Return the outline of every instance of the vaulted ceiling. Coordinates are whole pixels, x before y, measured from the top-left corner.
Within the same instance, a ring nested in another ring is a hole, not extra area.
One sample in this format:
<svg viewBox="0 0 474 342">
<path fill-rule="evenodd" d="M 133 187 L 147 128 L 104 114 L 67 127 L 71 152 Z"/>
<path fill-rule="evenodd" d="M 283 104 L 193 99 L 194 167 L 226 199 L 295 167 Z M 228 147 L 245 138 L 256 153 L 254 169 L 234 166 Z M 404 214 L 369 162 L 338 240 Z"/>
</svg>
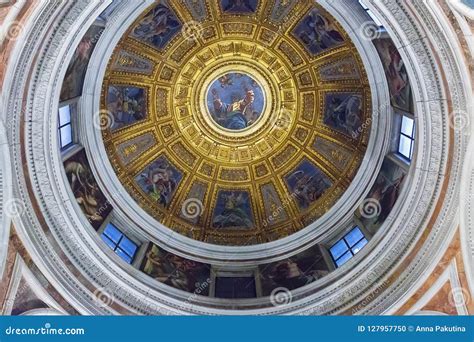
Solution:
<svg viewBox="0 0 474 342">
<path fill-rule="evenodd" d="M 347 189 L 357 172 L 366 149 L 370 131 L 371 93 L 364 67 L 353 43 L 335 19 L 313 1 L 223 1 L 205 2 L 187 1 L 179 2 L 163 1 L 147 10 L 124 34 L 109 63 L 104 82 L 101 104 L 103 136 L 109 158 L 119 179 L 137 203 L 158 221 L 183 235 L 206 242 L 228 245 L 246 245 L 267 242 L 287 236 L 309 225 L 327 212 Z"/>
</svg>

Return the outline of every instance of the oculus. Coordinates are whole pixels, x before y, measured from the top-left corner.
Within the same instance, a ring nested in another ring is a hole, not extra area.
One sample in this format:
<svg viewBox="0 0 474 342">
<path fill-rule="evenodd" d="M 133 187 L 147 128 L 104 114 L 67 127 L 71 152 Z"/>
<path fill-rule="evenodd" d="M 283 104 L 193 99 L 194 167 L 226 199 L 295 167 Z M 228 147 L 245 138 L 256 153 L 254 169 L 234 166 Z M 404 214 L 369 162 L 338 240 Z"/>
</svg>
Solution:
<svg viewBox="0 0 474 342">
<path fill-rule="evenodd" d="M 214 122 L 223 128 L 233 131 L 239 130 L 243 130 L 255 124 L 260 118 L 263 112 L 265 103 L 265 95 L 261 87 L 254 78 L 246 74 L 237 72 L 229 72 L 219 77 L 211 83 L 207 96 L 207 108 Z"/>
</svg>

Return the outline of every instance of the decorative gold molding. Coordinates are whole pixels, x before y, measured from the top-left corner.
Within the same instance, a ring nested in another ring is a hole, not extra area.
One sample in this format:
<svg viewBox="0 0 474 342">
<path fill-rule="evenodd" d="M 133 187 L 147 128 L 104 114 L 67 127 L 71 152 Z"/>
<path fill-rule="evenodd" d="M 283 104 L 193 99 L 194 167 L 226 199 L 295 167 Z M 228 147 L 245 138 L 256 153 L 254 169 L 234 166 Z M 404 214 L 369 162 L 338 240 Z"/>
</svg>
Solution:
<svg viewBox="0 0 474 342">
<path fill-rule="evenodd" d="M 370 90 L 362 62 L 348 36 L 336 22 L 332 23 L 344 37 L 344 43 L 313 56 L 291 32 L 315 5 L 323 15 L 330 17 L 323 9 L 308 0 L 298 2 L 280 25 L 270 18 L 275 1 L 260 1 L 256 12 L 243 15 L 224 13 L 217 2 L 206 2 L 208 18 L 196 24 L 196 35 L 190 37 L 183 28 L 164 48 L 158 50 L 129 36 L 133 27 L 127 32 L 115 51 L 112 60 L 123 49 L 154 61 L 153 75 L 148 76 L 135 72 L 113 71 L 109 65 L 105 78 L 102 99 L 102 109 L 107 112 L 106 96 L 109 85 L 128 85 L 147 89 L 147 118 L 135 124 L 115 131 L 105 130 L 103 134 L 109 157 L 118 177 L 135 200 L 155 218 L 172 229 L 191 238 L 218 244 L 243 245 L 265 242 L 281 238 L 301 229 L 325 213 L 337 200 L 349 185 L 362 160 L 368 140 L 370 129 L 365 129 L 355 138 L 335 130 L 324 124 L 325 93 L 359 93 L 363 103 L 362 121 L 368 121 L 371 110 Z M 211 118 L 206 103 L 207 93 L 212 82 L 228 72 L 239 72 L 253 77 L 261 87 L 265 95 L 265 108 L 257 122 L 248 129 L 235 132 L 218 127 Z M 164 156 L 182 176 L 167 207 L 160 206 L 138 186 L 134 178 L 160 156 Z M 333 185 L 305 210 L 300 209 L 285 180 L 296 169 L 304 158 L 323 172 Z M 212 222 L 219 190 L 249 193 L 253 226 L 245 229 L 224 228 L 215 229 Z M 140 153 L 129 165 L 122 165 L 117 146 L 151 130 L 155 132 L 156 146 Z M 264 184 L 272 184 L 288 216 L 285 220 L 269 226 L 262 223 L 268 218 L 261 189 Z M 181 211 L 183 204 L 190 195 L 192 186 L 198 182 L 206 188 L 203 199 L 203 213 L 193 222 L 182 218 Z M 322 80 L 318 71 L 322 67 L 350 58 L 356 64 L 346 72 L 355 72 L 359 77 Z M 171 4 L 179 20 L 185 25 L 193 19 L 185 3 Z M 331 152 L 318 151 L 313 145 L 316 137 L 333 144 L 335 150 Z M 349 158 L 343 165 L 341 158 Z"/>
</svg>

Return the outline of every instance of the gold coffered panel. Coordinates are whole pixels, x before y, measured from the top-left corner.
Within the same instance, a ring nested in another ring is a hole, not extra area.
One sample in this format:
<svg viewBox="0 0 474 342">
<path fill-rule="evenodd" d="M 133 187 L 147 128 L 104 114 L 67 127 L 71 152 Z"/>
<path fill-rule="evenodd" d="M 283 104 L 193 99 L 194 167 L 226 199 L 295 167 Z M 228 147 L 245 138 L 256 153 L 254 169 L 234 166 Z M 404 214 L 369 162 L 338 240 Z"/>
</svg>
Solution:
<svg viewBox="0 0 474 342">
<path fill-rule="evenodd" d="M 103 134 L 109 158 L 124 186 L 141 207 L 167 227 L 191 238 L 216 244 L 235 245 L 257 244 L 281 238 L 298 231 L 326 213 L 346 190 L 358 169 L 367 145 L 370 126 L 370 90 L 362 62 L 348 36 L 331 16 L 312 1 L 208 1 L 198 7 L 191 1 L 174 2 L 164 1 L 149 8 L 130 28 L 119 43 L 109 64 L 103 86 L 102 111 L 106 125 Z"/>
</svg>

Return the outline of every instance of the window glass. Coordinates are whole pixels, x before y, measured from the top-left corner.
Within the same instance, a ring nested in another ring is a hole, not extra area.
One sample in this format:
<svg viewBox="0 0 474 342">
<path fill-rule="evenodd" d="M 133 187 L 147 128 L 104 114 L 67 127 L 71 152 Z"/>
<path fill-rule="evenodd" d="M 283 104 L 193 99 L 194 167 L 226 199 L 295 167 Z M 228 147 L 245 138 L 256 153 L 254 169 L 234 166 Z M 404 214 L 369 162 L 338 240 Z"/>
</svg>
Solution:
<svg viewBox="0 0 474 342">
<path fill-rule="evenodd" d="M 61 151 L 67 147 L 73 143 L 73 138 L 71 120 L 70 105 L 59 107 L 58 120 L 59 121 L 58 126 L 59 140 Z"/>
<path fill-rule="evenodd" d="M 69 124 L 61 128 L 60 129 L 60 140 L 61 148 L 63 148 L 71 144 L 72 142 L 72 128 L 70 124 Z"/>
<path fill-rule="evenodd" d="M 131 263 L 137 251 L 138 247 L 135 243 L 125 236 L 121 231 L 116 228 L 113 224 L 109 223 L 102 234 L 102 240 L 120 257 L 127 263 Z"/>
<path fill-rule="evenodd" d="M 126 237 L 124 236 L 120 242 L 119 246 L 120 248 L 121 249 L 129 255 L 132 256 L 135 254 L 137 247 L 133 242 Z"/>
<path fill-rule="evenodd" d="M 118 244 L 123 235 L 115 226 L 109 223 L 106 227 L 104 231 L 104 234 L 111 239 L 114 243 Z"/>
<path fill-rule="evenodd" d="M 60 108 L 59 109 L 59 126 L 62 126 L 67 124 L 71 122 L 70 110 L 70 106 L 68 105 Z"/>
<path fill-rule="evenodd" d="M 118 256 L 119 256 L 126 262 L 130 264 L 132 261 L 132 257 L 127 254 L 119 248 L 115 251 Z"/>
<path fill-rule="evenodd" d="M 347 245 L 344 240 L 340 240 L 334 245 L 330 249 L 330 251 L 332 255 L 335 260 L 341 257 L 344 253 L 348 251 L 349 249 Z"/>
<path fill-rule="evenodd" d="M 362 240 L 357 243 L 357 244 L 352 247 L 352 250 L 353 254 L 357 254 L 368 242 L 367 239 L 363 238 Z"/>
<path fill-rule="evenodd" d="M 337 267 L 339 267 L 346 263 L 348 261 L 353 257 L 352 253 L 349 251 L 342 256 L 338 259 L 337 258 L 336 263 Z"/>
<path fill-rule="evenodd" d="M 116 245 L 115 243 L 106 236 L 103 233 L 102 236 L 101 235 L 103 241 L 113 250 L 115 249 Z"/>
<path fill-rule="evenodd" d="M 408 117 L 404 116 L 402 117 L 401 132 L 404 134 L 410 137 L 413 137 L 414 125 L 414 120 Z"/>
<path fill-rule="evenodd" d="M 330 248 L 330 252 L 336 267 L 340 267 L 344 264 L 362 249 L 368 242 L 363 233 L 358 226 L 356 226 L 340 240 L 336 243 Z"/>
<path fill-rule="evenodd" d="M 363 233 L 360 231 L 359 227 L 356 227 L 350 231 L 345 237 L 345 239 L 350 247 L 352 247 L 364 237 Z"/>
<path fill-rule="evenodd" d="M 400 136 L 399 148 L 398 152 L 406 158 L 409 159 L 411 159 L 411 150 L 412 140 L 409 138 L 403 135 Z"/>
</svg>

